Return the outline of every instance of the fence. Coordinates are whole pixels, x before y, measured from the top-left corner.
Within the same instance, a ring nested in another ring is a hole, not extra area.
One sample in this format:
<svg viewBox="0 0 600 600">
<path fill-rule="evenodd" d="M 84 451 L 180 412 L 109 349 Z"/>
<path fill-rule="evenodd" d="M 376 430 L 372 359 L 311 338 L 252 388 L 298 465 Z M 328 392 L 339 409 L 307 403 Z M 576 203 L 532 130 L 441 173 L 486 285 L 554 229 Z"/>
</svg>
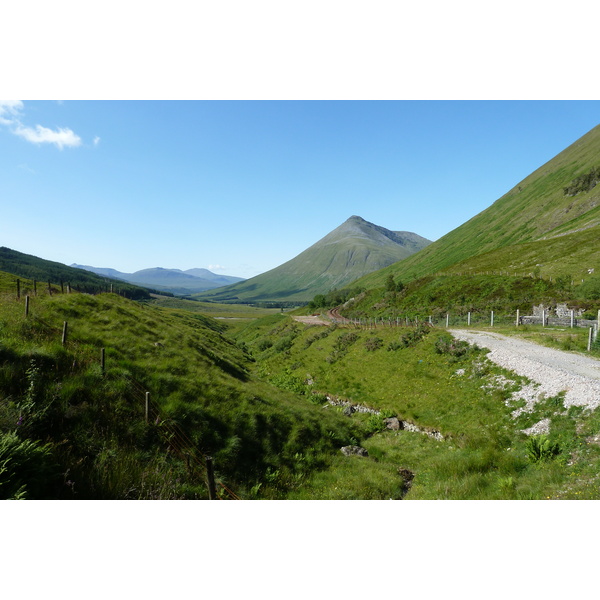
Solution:
<svg viewBox="0 0 600 600">
<path fill-rule="evenodd" d="M 141 415 L 143 406 L 144 419 L 148 425 L 157 427 L 159 432 L 174 453 L 185 462 L 189 472 L 204 477 L 208 488 L 209 499 L 240 499 L 232 490 L 223 483 L 215 479 L 214 467 L 212 457 L 200 452 L 179 425 L 162 414 L 160 407 L 151 397 L 151 393 L 139 382 L 129 375 L 128 380 L 131 385 L 131 391 L 128 395 L 131 401 L 139 405 Z M 57 328 L 31 313 L 32 302 L 30 296 L 26 294 L 24 315 L 26 319 L 32 319 L 50 335 L 60 335 L 62 345 L 78 345 L 78 341 L 72 341 L 68 339 L 69 326 L 68 321 L 64 321 L 62 328 Z M 103 375 L 106 368 L 106 355 L 105 348 L 100 348 L 98 356 Z M 17 288 L 21 292 L 20 281 Z M 21 297 L 20 292 L 17 297 L 19 302 Z M 71 293 L 70 285 L 67 292 Z"/>
<path fill-rule="evenodd" d="M 353 319 L 342 317 L 336 309 L 328 312 L 328 317 L 333 324 L 361 329 L 372 329 L 417 326 L 424 323 L 431 326 L 446 327 L 444 328 L 470 326 L 491 327 L 505 325 L 512 325 L 516 327 L 527 325 L 537 325 L 545 327 L 588 328 L 590 332 L 588 346 L 588 351 L 599 342 L 598 333 L 600 318 L 600 311 L 597 319 L 593 320 L 576 317 L 574 311 L 570 311 L 570 316 L 566 317 L 552 316 L 545 311 L 540 315 L 529 315 L 521 316 L 519 310 L 511 314 L 499 314 L 494 311 L 488 313 L 476 312 L 469 312 L 465 314 L 454 314 L 450 313 L 430 315 L 386 316 Z"/>
</svg>

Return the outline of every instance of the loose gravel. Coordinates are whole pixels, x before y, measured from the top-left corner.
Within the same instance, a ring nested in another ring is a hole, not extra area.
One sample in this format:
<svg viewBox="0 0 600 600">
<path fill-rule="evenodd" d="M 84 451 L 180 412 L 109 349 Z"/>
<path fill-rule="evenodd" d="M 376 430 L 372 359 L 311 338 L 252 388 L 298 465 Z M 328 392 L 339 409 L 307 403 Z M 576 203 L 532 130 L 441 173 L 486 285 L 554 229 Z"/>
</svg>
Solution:
<svg viewBox="0 0 600 600">
<path fill-rule="evenodd" d="M 552 397 L 565 391 L 564 406 L 584 406 L 591 410 L 600 406 L 600 361 L 587 356 L 562 351 L 542 346 L 520 339 L 487 332 L 453 329 L 448 331 L 456 338 L 489 349 L 488 358 L 500 366 L 528 379 L 532 382 L 513 394 L 514 399 L 523 398 L 526 402 L 526 406 L 518 410 L 522 412 L 530 412 L 535 404 L 544 397 Z"/>
</svg>

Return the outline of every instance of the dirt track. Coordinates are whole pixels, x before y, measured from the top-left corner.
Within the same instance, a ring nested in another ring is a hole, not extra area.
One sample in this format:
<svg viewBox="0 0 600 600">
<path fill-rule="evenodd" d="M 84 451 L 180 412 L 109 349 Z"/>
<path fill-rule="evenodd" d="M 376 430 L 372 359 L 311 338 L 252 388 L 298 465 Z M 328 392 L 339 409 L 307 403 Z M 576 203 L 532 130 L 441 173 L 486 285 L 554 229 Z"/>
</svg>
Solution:
<svg viewBox="0 0 600 600">
<path fill-rule="evenodd" d="M 293 316 L 292 318 L 297 321 L 305 324 L 312 325 L 323 325 L 327 326 L 331 325 L 331 321 L 327 320 L 320 316 Z"/>
<path fill-rule="evenodd" d="M 488 332 L 452 329 L 448 331 L 456 338 L 491 350 L 487 357 L 497 364 L 535 382 L 535 395 L 538 399 L 543 396 L 552 397 L 565 390 L 564 406 L 574 405 L 585 406 L 593 409 L 600 406 L 600 361 L 592 357 L 545 347 L 521 339 Z"/>
</svg>

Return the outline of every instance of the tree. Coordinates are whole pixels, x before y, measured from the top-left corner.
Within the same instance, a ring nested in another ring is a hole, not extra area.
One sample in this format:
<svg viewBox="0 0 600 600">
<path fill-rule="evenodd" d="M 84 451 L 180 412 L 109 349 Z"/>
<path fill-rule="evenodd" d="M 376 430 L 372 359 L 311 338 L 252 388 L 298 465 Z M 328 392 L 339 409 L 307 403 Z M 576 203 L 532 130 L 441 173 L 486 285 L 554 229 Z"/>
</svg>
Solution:
<svg viewBox="0 0 600 600">
<path fill-rule="evenodd" d="M 389 274 L 386 280 L 386 283 L 385 288 L 387 292 L 395 292 L 396 290 L 396 282 L 395 284 L 394 278 L 392 274 Z"/>
</svg>

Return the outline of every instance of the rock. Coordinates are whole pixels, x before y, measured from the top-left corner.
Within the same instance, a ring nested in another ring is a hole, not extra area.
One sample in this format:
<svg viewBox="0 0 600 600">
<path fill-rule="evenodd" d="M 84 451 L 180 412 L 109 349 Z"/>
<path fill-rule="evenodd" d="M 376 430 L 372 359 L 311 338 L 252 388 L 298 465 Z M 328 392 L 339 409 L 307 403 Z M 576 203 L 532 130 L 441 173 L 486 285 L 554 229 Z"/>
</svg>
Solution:
<svg viewBox="0 0 600 600">
<path fill-rule="evenodd" d="M 346 406 L 343 411 L 343 414 L 346 416 L 351 416 L 354 412 L 354 408 L 351 406 Z"/>
<path fill-rule="evenodd" d="M 342 453 L 346 456 L 352 456 L 352 455 L 364 457 L 368 457 L 368 452 L 365 448 L 357 446 L 346 446 L 341 448 Z"/>
<path fill-rule="evenodd" d="M 404 468 L 398 468 L 398 474 L 403 478 L 407 485 L 409 487 L 411 483 L 414 478 L 414 474 L 411 470 Z"/>
<path fill-rule="evenodd" d="M 388 418 L 384 419 L 384 425 L 385 423 L 387 429 L 398 431 L 397 430 L 403 429 L 402 425 L 398 418 L 396 417 L 390 417 L 392 418 Z"/>
</svg>

